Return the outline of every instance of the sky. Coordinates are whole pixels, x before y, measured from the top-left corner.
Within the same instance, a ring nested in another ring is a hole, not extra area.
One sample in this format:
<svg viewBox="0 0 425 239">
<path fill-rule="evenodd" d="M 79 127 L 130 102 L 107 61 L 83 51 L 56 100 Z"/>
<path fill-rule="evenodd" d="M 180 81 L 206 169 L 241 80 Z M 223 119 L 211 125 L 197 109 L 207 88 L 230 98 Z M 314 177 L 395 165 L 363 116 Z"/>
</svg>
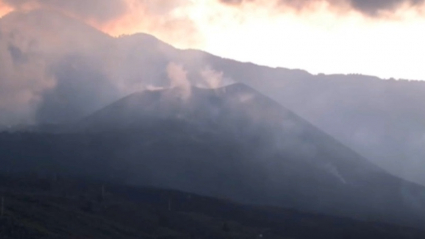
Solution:
<svg viewBox="0 0 425 239">
<path fill-rule="evenodd" d="M 340 73 L 347 74 L 356 73 L 387 78 L 425 80 L 425 67 L 420 63 L 425 62 L 425 32 L 424 0 L 200 0 L 94 0 L 90 1 L 78 0 L 73 1 L 63 0 L 0 0 L 0 17 L 14 10 L 21 10 L 25 11 L 40 8 L 57 10 L 84 21 L 110 35 L 117 36 L 142 32 L 149 33 L 179 48 L 191 48 L 200 49 L 223 57 L 275 67 L 281 67 L 306 70 L 314 74 L 323 73 L 327 74 Z"/>
</svg>

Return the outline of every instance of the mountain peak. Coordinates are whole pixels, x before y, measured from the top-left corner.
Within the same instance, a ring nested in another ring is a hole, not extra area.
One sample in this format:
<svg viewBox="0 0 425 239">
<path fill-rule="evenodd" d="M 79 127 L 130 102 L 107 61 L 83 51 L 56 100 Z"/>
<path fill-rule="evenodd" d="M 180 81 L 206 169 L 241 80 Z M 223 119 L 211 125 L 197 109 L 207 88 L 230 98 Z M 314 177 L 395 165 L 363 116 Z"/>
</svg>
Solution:
<svg viewBox="0 0 425 239">
<path fill-rule="evenodd" d="M 165 186 L 204 193 L 203 188 L 216 188 L 218 194 L 249 203 L 262 203 L 304 208 L 316 211 L 332 211 L 337 204 L 336 214 L 349 215 L 369 213 L 368 205 L 374 205 L 378 201 L 385 205 L 377 205 L 375 209 L 384 208 L 397 208 L 393 205 L 404 205 L 399 195 L 400 186 L 405 182 L 390 175 L 293 113 L 245 84 L 238 83 L 215 89 L 192 87 L 190 97 L 186 98 L 176 97 L 179 88 L 148 90 L 132 94 L 102 109 L 83 120 L 77 126 L 77 131 L 87 131 L 94 134 L 112 132 L 123 137 L 146 138 L 147 143 L 137 139 L 131 149 L 139 150 L 149 156 L 143 165 L 151 170 L 152 165 L 166 165 L 171 171 L 168 175 L 174 175 L 168 182 L 169 176 L 152 181 L 163 180 Z M 250 198 L 238 193 L 240 186 L 216 186 L 217 174 L 230 176 L 224 180 L 226 185 L 241 181 Z M 204 185 L 191 184 L 188 167 L 198 180 L 206 180 Z M 412 191 L 422 191 L 418 186 L 408 184 Z M 377 196 L 371 199 L 362 196 L 372 194 Z M 212 169 L 217 170 L 212 174 L 207 173 Z M 413 207 L 407 210 L 423 210 Z M 177 177 L 183 184 L 176 183 Z M 165 170 L 163 166 L 156 169 Z"/>
<path fill-rule="evenodd" d="M 138 127 L 137 125 L 142 126 L 144 120 L 156 118 L 167 118 L 174 119 L 181 117 L 188 119 L 192 122 L 211 121 L 219 120 L 232 122 L 241 117 L 259 119 L 264 116 L 279 115 L 287 110 L 280 106 L 275 104 L 272 100 L 263 95 L 241 82 L 215 89 L 209 89 L 192 86 L 188 89 L 182 89 L 178 87 L 168 88 L 153 88 L 131 94 L 91 115 L 82 121 L 85 129 L 96 129 L 101 130 L 100 125 L 107 128 Z M 270 113 L 257 114 L 261 110 L 269 112 Z M 280 112 L 275 114 L 270 112 Z M 271 117 L 266 120 L 271 120 Z"/>
</svg>

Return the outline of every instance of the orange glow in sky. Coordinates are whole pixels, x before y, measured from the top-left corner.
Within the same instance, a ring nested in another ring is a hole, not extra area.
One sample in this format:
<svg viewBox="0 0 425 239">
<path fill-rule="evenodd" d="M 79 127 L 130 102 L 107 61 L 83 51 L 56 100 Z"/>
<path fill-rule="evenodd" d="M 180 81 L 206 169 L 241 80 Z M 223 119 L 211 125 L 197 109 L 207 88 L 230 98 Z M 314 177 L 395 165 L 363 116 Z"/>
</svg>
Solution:
<svg viewBox="0 0 425 239">
<path fill-rule="evenodd" d="M 425 34 L 423 34 L 425 19 L 419 13 L 406 8 L 402 8 L 389 18 L 374 19 L 366 17 L 354 11 L 341 13 L 335 13 L 325 4 L 316 6 L 314 11 L 299 13 L 289 10 L 283 14 L 270 14 L 270 8 L 247 5 L 243 8 L 233 8 L 221 5 L 213 0 L 195 1 L 176 9 L 169 13 L 175 21 L 166 26 L 167 22 L 151 21 L 143 15 L 140 9 L 132 12 L 125 17 L 109 25 L 104 26 L 103 30 L 115 36 L 124 33 L 129 34 L 144 31 L 155 35 L 167 42 L 181 48 L 198 48 L 217 55 L 242 61 L 248 61 L 268 66 L 304 69 L 312 73 L 342 73 L 346 74 L 355 73 L 374 75 L 385 78 L 420 79 L 425 79 L 425 68 L 421 65 L 425 60 Z M 194 24 L 188 27 L 189 23 Z"/>
<path fill-rule="evenodd" d="M 10 7 L 5 4 L 4 4 L 0 2 L 0 18 L 9 13 L 14 10 L 13 9 L 13 8 Z"/>
</svg>

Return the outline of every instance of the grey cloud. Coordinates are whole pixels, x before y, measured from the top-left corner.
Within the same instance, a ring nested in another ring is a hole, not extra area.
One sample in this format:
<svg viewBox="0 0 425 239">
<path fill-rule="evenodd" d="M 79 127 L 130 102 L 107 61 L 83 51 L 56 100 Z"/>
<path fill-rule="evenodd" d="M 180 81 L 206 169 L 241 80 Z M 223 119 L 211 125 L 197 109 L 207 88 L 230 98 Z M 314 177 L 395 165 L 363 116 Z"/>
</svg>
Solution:
<svg viewBox="0 0 425 239">
<path fill-rule="evenodd" d="M 383 10 L 384 11 L 390 11 L 395 9 L 399 6 L 404 4 L 408 4 L 410 6 L 415 7 L 423 4 L 425 0 L 350 0 L 349 2 L 352 7 L 362 12 L 370 15 L 374 15 L 378 13 Z"/>
<path fill-rule="evenodd" d="M 351 8 L 364 14 L 370 16 L 377 16 L 384 12 L 390 12 L 396 9 L 402 5 L 406 4 L 411 7 L 417 7 L 421 5 L 425 2 L 424 0 L 278 0 L 275 2 L 279 5 L 283 5 L 288 7 L 292 7 L 298 9 L 302 9 L 309 6 L 312 4 L 321 2 L 326 1 L 332 6 L 337 8 L 342 7 L 347 5 Z M 218 0 L 225 4 L 234 5 L 238 5 L 246 3 L 261 2 L 261 0 Z"/>
</svg>

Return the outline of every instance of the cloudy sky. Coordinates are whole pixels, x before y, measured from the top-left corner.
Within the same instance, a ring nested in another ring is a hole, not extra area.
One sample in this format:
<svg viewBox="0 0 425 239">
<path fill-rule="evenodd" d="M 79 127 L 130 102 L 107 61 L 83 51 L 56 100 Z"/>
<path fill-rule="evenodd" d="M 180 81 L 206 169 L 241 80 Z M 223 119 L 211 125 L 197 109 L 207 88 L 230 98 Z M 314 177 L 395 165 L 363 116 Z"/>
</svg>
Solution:
<svg viewBox="0 0 425 239">
<path fill-rule="evenodd" d="M 80 19 L 113 36 L 143 32 L 151 33 L 159 38 L 180 48 L 198 48 L 221 56 L 243 61 L 249 61 L 264 65 L 303 69 L 313 73 L 357 73 L 380 76 L 384 78 L 425 79 L 425 68 L 421 65 L 425 60 L 425 16 L 424 0 L 89 0 L 0 0 L 0 17 L 14 10 L 28 10 L 42 8 L 57 10 Z"/>
</svg>

